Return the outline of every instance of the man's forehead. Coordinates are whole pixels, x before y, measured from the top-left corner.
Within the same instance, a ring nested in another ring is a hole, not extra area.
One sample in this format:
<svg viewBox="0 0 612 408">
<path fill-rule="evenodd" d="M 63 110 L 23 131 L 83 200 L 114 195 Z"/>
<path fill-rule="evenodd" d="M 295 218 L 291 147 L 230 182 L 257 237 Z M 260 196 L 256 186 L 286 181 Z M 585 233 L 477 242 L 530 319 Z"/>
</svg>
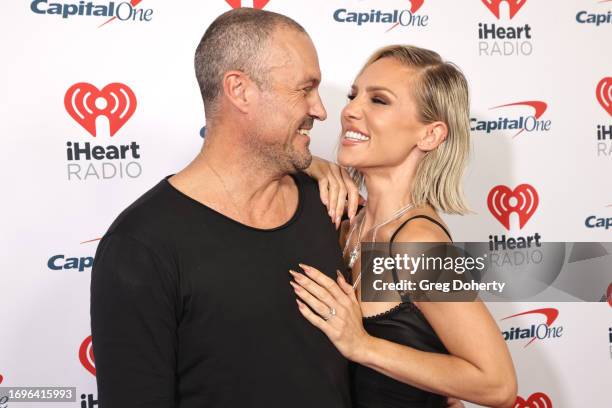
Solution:
<svg viewBox="0 0 612 408">
<path fill-rule="evenodd" d="M 269 48 L 268 62 L 271 70 L 291 70 L 295 77 L 294 79 L 299 82 L 315 81 L 319 83 L 321 75 L 316 51 L 312 42 L 309 36 L 296 30 L 280 29 L 274 35 L 271 40 Z"/>
</svg>

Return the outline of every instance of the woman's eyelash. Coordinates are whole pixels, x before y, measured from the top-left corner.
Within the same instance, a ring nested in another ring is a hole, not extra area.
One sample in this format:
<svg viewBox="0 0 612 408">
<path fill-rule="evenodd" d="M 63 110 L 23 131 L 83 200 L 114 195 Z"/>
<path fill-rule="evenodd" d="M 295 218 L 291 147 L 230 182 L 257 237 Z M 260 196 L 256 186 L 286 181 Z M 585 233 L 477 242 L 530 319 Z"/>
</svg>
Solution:
<svg viewBox="0 0 612 408">
<path fill-rule="evenodd" d="M 378 97 L 374 97 L 370 100 L 374 103 L 385 105 L 387 105 L 387 102 L 384 100 Z M 350 101 L 351 100 L 355 99 L 356 95 L 354 94 L 348 94 L 347 97 Z"/>
</svg>

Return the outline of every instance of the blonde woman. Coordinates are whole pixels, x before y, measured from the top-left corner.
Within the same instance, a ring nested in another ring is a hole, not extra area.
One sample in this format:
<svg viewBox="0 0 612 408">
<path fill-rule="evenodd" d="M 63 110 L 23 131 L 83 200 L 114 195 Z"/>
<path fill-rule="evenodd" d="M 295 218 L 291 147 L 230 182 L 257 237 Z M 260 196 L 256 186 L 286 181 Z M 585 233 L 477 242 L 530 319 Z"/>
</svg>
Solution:
<svg viewBox="0 0 612 408">
<path fill-rule="evenodd" d="M 367 190 L 367 204 L 351 223 L 343 222 L 340 237 L 346 261 L 351 270 L 355 289 L 340 274 L 335 282 L 312 267 L 301 265 L 305 274 L 291 271 L 299 309 L 305 318 L 324 332 L 343 355 L 354 363 L 353 378 L 353 405 L 360 408 L 387 407 L 447 407 L 447 396 L 493 407 L 512 407 L 515 400 L 517 387 L 513 364 L 505 343 L 495 322 L 482 302 L 360 302 L 360 255 L 358 250 L 360 241 L 392 242 L 451 242 L 451 237 L 438 212 L 464 214 L 467 210 L 462 194 L 461 181 L 469 150 L 469 107 L 467 82 L 457 67 L 442 60 L 436 52 L 411 46 L 396 45 L 377 50 L 358 75 L 350 91 L 348 103 L 341 114 L 342 133 L 338 159 L 340 165 L 353 169 Z"/>
</svg>

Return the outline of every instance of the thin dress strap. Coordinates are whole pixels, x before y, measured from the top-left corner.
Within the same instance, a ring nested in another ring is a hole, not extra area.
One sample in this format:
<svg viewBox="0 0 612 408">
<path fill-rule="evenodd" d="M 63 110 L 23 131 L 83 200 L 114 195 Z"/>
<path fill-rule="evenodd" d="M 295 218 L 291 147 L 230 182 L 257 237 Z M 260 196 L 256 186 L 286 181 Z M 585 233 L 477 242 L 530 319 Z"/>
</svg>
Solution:
<svg viewBox="0 0 612 408">
<path fill-rule="evenodd" d="M 423 218 L 428 220 L 439 226 L 442 229 L 452 242 L 452 238 L 450 234 L 446 228 L 439 222 L 431 217 L 424 215 L 416 215 L 406 220 L 395 230 L 390 239 L 389 244 L 389 256 L 393 257 L 392 252 L 392 248 L 393 242 L 395 238 L 399 232 L 409 221 L 420 218 Z M 402 302 L 411 302 L 406 292 L 402 292 L 400 295 L 402 299 Z M 396 283 L 399 283 L 399 278 L 395 266 L 392 271 L 393 278 Z"/>
<path fill-rule="evenodd" d="M 452 238 L 450 234 L 446 228 L 439 222 L 431 217 L 430 217 L 426 215 L 416 215 L 404 221 L 394 232 L 391 237 L 390 242 L 390 248 L 391 250 L 391 245 L 393 242 L 396 236 L 403 227 L 410 221 L 419 218 L 423 218 L 428 220 L 439 226 L 445 233 L 449 238 L 452 242 Z"/>
</svg>

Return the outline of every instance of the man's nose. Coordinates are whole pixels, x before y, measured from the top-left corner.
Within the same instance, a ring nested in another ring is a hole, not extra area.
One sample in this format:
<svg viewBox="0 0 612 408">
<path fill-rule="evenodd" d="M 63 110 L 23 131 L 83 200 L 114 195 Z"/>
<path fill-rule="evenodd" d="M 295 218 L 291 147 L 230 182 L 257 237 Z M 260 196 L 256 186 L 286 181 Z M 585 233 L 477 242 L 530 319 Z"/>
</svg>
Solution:
<svg viewBox="0 0 612 408">
<path fill-rule="evenodd" d="M 311 105 L 310 114 L 311 116 L 316 118 L 321 121 L 324 121 L 327 117 L 327 113 L 325 108 L 323 104 L 319 93 L 317 91 L 316 96 L 316 97 L 313 104 Z"/>
</svg>

